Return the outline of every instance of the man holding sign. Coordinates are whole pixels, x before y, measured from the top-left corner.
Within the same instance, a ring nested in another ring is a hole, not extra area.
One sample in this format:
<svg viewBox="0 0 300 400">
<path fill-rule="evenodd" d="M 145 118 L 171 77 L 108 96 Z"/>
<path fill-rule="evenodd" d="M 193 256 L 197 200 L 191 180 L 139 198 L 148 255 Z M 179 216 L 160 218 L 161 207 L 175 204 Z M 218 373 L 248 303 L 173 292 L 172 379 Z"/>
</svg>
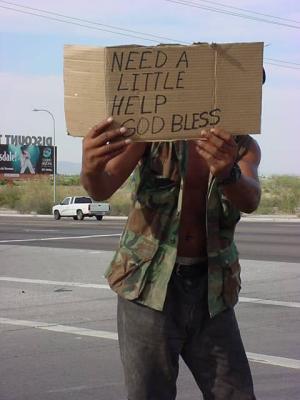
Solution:
<svg viewBox="0 0 300 400">
<path fill-rule="evenodd" d="M 199 139 L 190 141 L 134 142 L 126 137 L 127 127 L 115 128 L 111 117 L 91 129 L 83 141 L 83 160 L 81 178 L 84 187 L 95 200 L 104 200 L 110 197 L 134 171 L 132 205 L 126 226 L 120 241 L 120 245 L 106 274 L 109 284 L 118 295 L 118 331 L 120 348 L 129 400 L 175 400 L 179 355 L 185 360 L 206 400 L 255 400 L 252 378 L 233 309 L 237 301 L 240 288 L 240 268 L 237 251 L 233 240 L 235 226 L 240 217 L 240 212 L 251 213 L 257 208 L 260 198 L 260 188 L 257 171 L 260 160 L 260 150 L 255 140 L 247 135 L 235 137 L 218 127 L 199 131 Z"/>
</svg>

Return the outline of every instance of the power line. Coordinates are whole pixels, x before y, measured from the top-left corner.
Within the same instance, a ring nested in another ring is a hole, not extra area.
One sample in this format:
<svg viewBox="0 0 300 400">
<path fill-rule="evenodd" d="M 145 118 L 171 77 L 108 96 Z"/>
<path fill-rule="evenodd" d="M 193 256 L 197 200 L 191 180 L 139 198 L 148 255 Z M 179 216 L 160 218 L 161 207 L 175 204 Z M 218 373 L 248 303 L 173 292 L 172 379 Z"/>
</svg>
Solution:
<svg viewBox="0 0 300 400">
<path fill-rule="evenodd" d="M 90 20 L 73 17 L 67 15 L 54 12 L 47 10 L 21 5 L 13 2 L 3 1 L 5 0 L 0 0 L 0 3 L 4 3 L 12 6 L 16 6 L 25 9 L 33 11 L 35 11 L 43 13 L 57 17 L 60 17 L 80 22 L 87 23 L 92 25 L 101 26 L 112 29 L 114 29 L 125 32 L 130 33 L 144 35 L 158 39 L 166 40 L 170 41 L 174 41 L 174 39 L 158 35 L 151 34 L 149 33 L 145 33 L 133 30 L 121 28 L 110 25 L 105 24 Z M 183 44 L 187 44 L 187 42 L 179 41 L 176 42 Z M 21 10 L 13 9 L 12 10 L 21 12 Z M 4 6 L 0 6 L 1 8 L 5 8 Z M 37 14 L 30 14 L 32 15 L 36 15 Z M 62 22 L 66 22 L 64 21 L 59 21 Z M 9 8 L 7 7 L 7 9 L 11 9 Z M 138 36 L 134 36 L 135 38 Z"/>
<path fill-rule="evenodd" d="M 0 8 L 10 10 L 21 13 L 39 17 L 42 18 L 54 21 L 82 27 L 95 30 L 102 31 L 119 35 L 127 37 L 131 37 L 144 40 L 153 42 L 160 43 L 159 41 L 153 39 L 145 38 L 131 34 L 127 34 L 119 32 L 106 29 L 102 29 L 97 27 L 90 26 L 79 23 L 74 22 L 60 19 L 35 13 L 28 11 L 15 9 L 10 7 L 2 6 L 0 4 Z"/>
<path fill-rule="evenodd" d="M 279 67 L 291 69 L 296 70 L 300 70 L 300 66 L 299 68 L 287 65 L 284 65 L 272 62 L 267 62 L 264 64 L 266 64 Z"/>
<path fill-rule="evenodd" d="M 0 3 L 10 4 L 27 9 L 27 10 L 22 10 L 10 7 L 0 5 L 0 9 L 1 8 L 13 11 L 20 13 L 34 16 L 57 22 L 65 23 L 77 26 L 95 30 L 102 31 L 119 35 L 127 37 L 131 37 L 152 42 L 160 43 L 162 42 L 157 40 L 153 38 L 163 39 L 182 44 L 189 44 L 189 43 L 157 35 L 150 34 L 122 28 L 118 28 L 110 25 L 107 25 L 96 22 L 78 18 L 73 17 L 49 11 L 25 6 L 18 5 L 18 4 L 0 0 Z M 299 63 L 296 63 L 277 59 L 265 58 L 265 60 L 269 60 L 273 62 L 265 62 L 266 64 L 275 65 L 279 67 L 287 67 L 291 69 L 300 69 L 294 66 L 300 65 Z M 41 12 L 45 14 L 50 14 L 51 16 L 29 11 L 28 9 Z M 108 27 L 116 30 L 111 30 L 98 27 L 99 26 Z M 138 34 L 153 37 L 149 38 L 136 35 Z M 87 23 L 91 25 L 88 25 L 82 23 L 72 21 L 78 21 Z M 61 18 L 52 17 L 52 15 L 58 16 Z M 288 64 L 292 65 L 281 65 L 281 63 Z M 117 30 L 121 31 L 123 32 L 118 32 Z M 95 25 L 97 26 L 90 26 Z"/>
<path fill-rule="evenodd" d="M 300 29 L 300 26 L 283 23 L 270 20 L 263 18 L 255 17 L 253 16 L 227 10 L 220 9 L 206 6 L 199 5 L 199 4 L 192 1 L 180 0 L 163 0 L 172 3 L 184 5 L 190 7 L 197 8 L 224 14 L 238 17 L 251 20 L 258 22 L 270 23 L 271 24 L 279 25 L 291 28 Z M 273 16 L 269 16 L 273 18 L 286 20 L 295 22 L 300 25 L 300 22 L 296 21 Z M 268 16 L 268 14 L 265 14 L 253 12 L 255 14 Z M 237 9 L 239 8 L 233 7 L 229 7 L 232 8 Z M 222 7 L 226 7 L 228 6 L 222 5 Z M 246 11 L 251 13 L 253 13 L 250 11 Z"/>
<path fill-rule="evenodd" d="M 290 64 L 298 66 L 300 66 L 300 63 L 298 63 L 282 60 L 270 58 L 265 58 L 265 60 L 268 60 L 274 62 L 272 61 L 279 63 Z"/>
<path fill-rule="evenodd" d="M 268 14 L 250 10 L 238 7 L 233 6 L 218 2 L 206 0 L 198 0 L 193 2 L 191 1 L 189 2 L 194 3 L 200 2 L 201 3 L 206 3 L 215 5 L 220 6 L 226 8 L 232 9 L 248 13 L 249 14 L 253 14 L 265 17 L 273 18 L 274 19 L 278 19 L 283 21 L 292 22 L 298 24 L 300 24 L 300 21 L 295 20 L 281 17 Z"/>
<path fill-rule="evenodd" d="M 224 10 L 216 8 L 205 6 L 199 5 L 198 3 L 194 3 L 190 1 L 178 0 L 164 0 L 164 1 L 176 4 L 180 4 L 186 6 L 205 10 L 223 14 L 234 16 L 254 21 L 258 22 L 262 22 L 285 27 L 296 29 L 300 29 L 300 26 L 288 24 L 286 23 L 274 21 L 263 18 L 253 16 L 227 10 Z"/>
</svg>

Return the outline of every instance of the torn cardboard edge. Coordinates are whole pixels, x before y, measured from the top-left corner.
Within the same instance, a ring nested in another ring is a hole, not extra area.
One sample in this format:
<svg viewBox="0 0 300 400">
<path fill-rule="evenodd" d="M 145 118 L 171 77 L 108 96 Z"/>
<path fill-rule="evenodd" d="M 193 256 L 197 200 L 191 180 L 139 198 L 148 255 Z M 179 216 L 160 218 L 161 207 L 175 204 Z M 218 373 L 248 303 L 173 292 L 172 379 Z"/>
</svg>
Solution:
<svg viewBox="0 0 300 400">
<path fill-rule="evenodd" d="M 263 70 L 263 43 L 259 43 L 195 44 L 190 46 L 178 45 L 141 46 L 133 45 L 107 47 L 65 46 L 64 55 L 65 112 L 68 135 L 84 137 L 93 126 L 110 116 L 114 117 L 115 127 L 127 126 L 127 135 L 134 141 L 170 141 L 198 138 L 201 129 L 219 126 L 234 134 L 260 134 L 261 114 L 261 98 Z"/>
</svg>

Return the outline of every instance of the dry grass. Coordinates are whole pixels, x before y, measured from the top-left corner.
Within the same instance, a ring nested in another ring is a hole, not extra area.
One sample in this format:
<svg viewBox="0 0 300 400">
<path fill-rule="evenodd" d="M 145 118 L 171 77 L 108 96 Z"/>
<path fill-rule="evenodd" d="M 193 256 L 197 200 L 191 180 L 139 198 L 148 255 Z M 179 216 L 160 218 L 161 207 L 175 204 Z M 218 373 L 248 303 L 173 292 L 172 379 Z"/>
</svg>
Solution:
<svg viewBox="0 0 300 400">
<path fill-rule="evenodd" d="M 51 178 L 47 177 L 32 180 L 15 182 L 14 184 L 4 184 L 0 185 L 0 207 L 17 210 L 23 213 L 32 212 L 42 214 L 50 214 L 53 203 L 53 186 Z M 275 176 L 261 179 L 262 187 L 262 201 L 256 213 L 267 214 L 286 213 L 293 214 L 299 212 L 300 202 L 300 178 L 296 176 Z M 131 187 L 129 179 L 108 201 L 111 205 L 111 215 L 128 215 L 130 205 Z M 59 176 L 57 180 L 56 201 L 57 203 L 67 196 L 86 195 L 85 190 L 80 186 L 78 177 L 63 177 Z"/>
<path fill-rule="evenodd" d="M 262 196 L 260 205 L 256 213 L 263 214 L 277 214 L 279 213 L 292 214 L 296 213 L 300 206 L 300 177 L 283 175 L 281 176 L 274 176 L 262 179 L 261 180 L 262 192 Z"/>
<path fill-rule="evenodd" d="M 49 214 L 52 212 L 53 200 L 53 185 L 50 179 L 46 177 L 42 178 L 24 181 L 19 181 L 12 184 L 4 185 L 0 186 L 0 207 L 16 210 L 22 213 L 34 212 L 40 214 Z M 81 186 L 64 186 L 56 185 L 56 203 L 60 202 L 65 196 L 86 195 L 86 193 Z"/>
</svg>

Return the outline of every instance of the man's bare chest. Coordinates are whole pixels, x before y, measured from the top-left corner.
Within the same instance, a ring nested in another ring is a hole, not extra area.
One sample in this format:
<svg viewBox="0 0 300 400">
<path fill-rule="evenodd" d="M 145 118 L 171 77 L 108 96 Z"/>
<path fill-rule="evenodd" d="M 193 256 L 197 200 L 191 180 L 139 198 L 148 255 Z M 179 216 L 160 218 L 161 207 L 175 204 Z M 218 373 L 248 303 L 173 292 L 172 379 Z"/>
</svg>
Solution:
<svg viewBox="0 0 300 400">
<path fill-rule="evenodd" d="M 179 234 L 178 255 L 183 256 L 196 257 L 206 255 L 206 233 L 205 229 L 206 205 L 207 191 L 209 171 L 206 162 L 197 152 L 195 148 L 194 142 L 189 142 L 189 149 L 187 169 L 184 181 L 183 198 Z"/>
<path fill-rule="evenodd" d="M 197 192 L 202 195 L 206 196 L 207 190 L 209 173 L 209 169 L 205 160 L 198 154 L 196 150 L 195 144 L 192 140 L 190 143 L 189 141 L 188 155 L 188 159 L 186 175 L 184 181 L 184 192 L 186 193 L 193 192 Z"/>
</svg>

